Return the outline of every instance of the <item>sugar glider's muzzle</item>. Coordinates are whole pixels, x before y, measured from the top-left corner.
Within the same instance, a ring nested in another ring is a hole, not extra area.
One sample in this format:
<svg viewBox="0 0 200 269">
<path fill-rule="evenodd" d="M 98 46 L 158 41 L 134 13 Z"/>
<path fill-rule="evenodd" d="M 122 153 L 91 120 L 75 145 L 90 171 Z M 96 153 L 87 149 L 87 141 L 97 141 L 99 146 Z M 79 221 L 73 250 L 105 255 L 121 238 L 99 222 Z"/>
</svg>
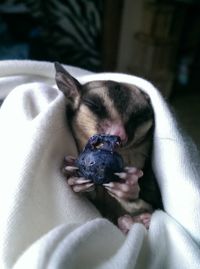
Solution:
<svg viewBox="0 0 200 269">
<path fill-rule="evenodd" d="M 105 133 L 106 134 L 110 135 L 119 136 L 121 138 L 122 144 L 126 144 L 126 143 L 128 139 L 128 137 L 125 129 L 123 125 L 123 124 L 116 122 L 118 123 L 112 123 L 106 128 Z"/>
</svg>

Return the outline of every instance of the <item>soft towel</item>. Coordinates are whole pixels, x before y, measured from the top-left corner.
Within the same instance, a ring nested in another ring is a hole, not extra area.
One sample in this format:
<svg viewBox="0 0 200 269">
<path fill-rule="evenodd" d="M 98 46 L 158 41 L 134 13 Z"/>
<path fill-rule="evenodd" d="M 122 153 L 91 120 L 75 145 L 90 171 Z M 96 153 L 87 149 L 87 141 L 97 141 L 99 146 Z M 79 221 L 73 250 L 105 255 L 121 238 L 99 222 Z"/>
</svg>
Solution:
<svg viewBox="0 0 200 269">
<path fill-rule="evenodd" d="M 0 268 L 4 269 L 33 268 L 41 269 L 74 268 L 86 269 L 95 268 L 101 269 L 126 268 L 179 269 L 190 268 L 195 269 L 200 268 L 200 187 L 199 156 L 195 147 L 189 139 L 185 139 L 166 103 L 157 89 L 149 82 L 141 78 L 125 74 L 109 73 L 94 74 L 78 68 L 68 66 L 64 67 L 82 83 L 94 80 L 112 80 L 134 84 L 149 94 L 152 102 L 155 114 L 155 128 L 152 165 L 160 187 L 164 205 L 164 211 L 156 211 L 153 215 L 148 232 L 141 224 L 135 224 L 127 236 L 123 235 L 119 229 L 107 220 L 102 218 L 100 214 L 90 202 L 82 195 L 73 193 L 65 181 L 60 169 L 61 164 L 65 155 L 78 155 L 74 140 L 69 127 L 66 123 L 65 114 L 66 101 L 62 93 L 57 90 L 54 79 L 55 73 L 53 63 L 33 61 L 1 61 L 0 66 L 0 98 L 4 98 L 9 93 L 0 110 L 0 162 L 1 166 L 0 173 Z"/>
</svg>

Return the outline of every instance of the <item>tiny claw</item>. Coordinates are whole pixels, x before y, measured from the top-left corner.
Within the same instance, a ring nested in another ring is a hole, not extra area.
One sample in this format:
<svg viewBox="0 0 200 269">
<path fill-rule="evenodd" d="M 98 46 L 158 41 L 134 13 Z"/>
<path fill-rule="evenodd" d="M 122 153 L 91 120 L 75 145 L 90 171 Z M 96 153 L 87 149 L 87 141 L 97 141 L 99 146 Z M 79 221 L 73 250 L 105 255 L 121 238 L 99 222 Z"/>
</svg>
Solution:
<svg viewBox="0 0 200 269">
<path fill-rule="evenodd" d="M 122 179 L 126 179 L 127 177 L 127 173 L 123 172 L 119 172 L 121 173 L 113 173 Z"/>
<path fill-rule="evenodd" d="M 64 167 L 64 170 L 69 172 L 73 172 L 78 170 L 80 168 L 73 166 L 68 166 Z"/>
<path fill-rule="evenodd" d="M 82 184 L 89 183 L 92 181 L 89 179 L 85 179 L 87 178 L 80 177 L 77 181 L 78 184 Z M 93 184 L 93 183 L 92 182 L 92 184 Z"/>
<path fill-rule="evenodd" d="M 103 186 L 112 188 L 114 186 L 113 182 L 108 182 L 110 183 L 104 183 Z"/>
</svg>

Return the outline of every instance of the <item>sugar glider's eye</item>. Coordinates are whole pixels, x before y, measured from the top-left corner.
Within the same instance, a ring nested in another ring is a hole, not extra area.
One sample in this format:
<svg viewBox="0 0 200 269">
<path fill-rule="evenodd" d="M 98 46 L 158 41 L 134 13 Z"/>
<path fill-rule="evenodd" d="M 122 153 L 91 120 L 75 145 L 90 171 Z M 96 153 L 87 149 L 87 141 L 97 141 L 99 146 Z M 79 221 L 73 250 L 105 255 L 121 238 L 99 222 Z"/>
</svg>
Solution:
<svg viewBox="0 0 200 269">
<path fill-rule="evenodd" d="M 101 105 L 97 103 L 93 102 L 95 101 L 90 99 L 85 99 L 83 103 L 94 112 L 97 112 L 101 110 Z"/>
<path fill-rule="evenodd" d="M 102 119 L 108 117 L 108 111 L 105 106 L 103 100 L 98 96 L 94 95 L 92 96 L 83 98 L 83 104 L 87 106 L 95 115 Z"/>
</svg>

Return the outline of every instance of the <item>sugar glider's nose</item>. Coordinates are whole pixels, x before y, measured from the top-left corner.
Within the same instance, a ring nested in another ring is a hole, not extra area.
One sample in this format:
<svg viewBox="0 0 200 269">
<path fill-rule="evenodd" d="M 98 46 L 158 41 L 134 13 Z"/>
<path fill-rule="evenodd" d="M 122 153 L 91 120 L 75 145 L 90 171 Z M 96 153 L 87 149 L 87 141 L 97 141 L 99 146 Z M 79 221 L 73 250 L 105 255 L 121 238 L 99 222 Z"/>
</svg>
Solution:
<svg viewBox="0 0 200 269">
<path fill-rule="evenodd" d="M 108 128 L 107 127 L 106 134 L 119 136 L 120 137 L 123 144 L 125 144 L 126 143 L 128 139 L 125 129 L 123 125 L 119 123 L 112 123 Z"/>
</svg>

